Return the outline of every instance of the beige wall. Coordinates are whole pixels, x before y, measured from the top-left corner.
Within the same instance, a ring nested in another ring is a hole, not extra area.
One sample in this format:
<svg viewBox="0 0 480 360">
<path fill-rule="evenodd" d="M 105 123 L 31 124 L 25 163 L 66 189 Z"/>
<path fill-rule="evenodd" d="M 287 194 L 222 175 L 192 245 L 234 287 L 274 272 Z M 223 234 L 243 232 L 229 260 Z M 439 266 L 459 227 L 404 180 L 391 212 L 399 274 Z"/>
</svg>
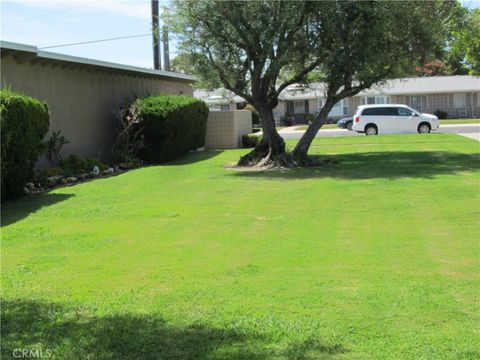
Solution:
<svg viewBox="0 0 480 360">
<path fill-rule="evenodd" d="M 252 120 L 251 111 L 245 110 L 235 110 L 233 111 L 210 111 L 207 124 L 207 130 L 206 135 L 205 148 L 210 149 L 217 149 L 242 148 L 242 135 L 252 133 Z"/>
<path fill-rule="evenodd" d="M 109 157 L 112 144 L 115 138 L 117 125 L 114 113 L 127 101 L 135 96 L 142 96 L 152 94 L 193 94 L 191 85 L 186 82 L 161 80 L 145 75 L 131 75 L 121 74 L 111 69 L 92 68 L 92 70 L 48 65 L 43 66 L 39 63 L 32 65 L 29 61 L 19 64 L 10 56 L 6 56 L 1 63 L 1 81 L 13 90 L 38 98 L 47 102 L 51 112 L 51 123 L 50 130 L 61 131 L 70 143 L 64 146 L 63 155 L 75 154 L 87 157 L 96 157 L 105 159 Z"/>
</svg>

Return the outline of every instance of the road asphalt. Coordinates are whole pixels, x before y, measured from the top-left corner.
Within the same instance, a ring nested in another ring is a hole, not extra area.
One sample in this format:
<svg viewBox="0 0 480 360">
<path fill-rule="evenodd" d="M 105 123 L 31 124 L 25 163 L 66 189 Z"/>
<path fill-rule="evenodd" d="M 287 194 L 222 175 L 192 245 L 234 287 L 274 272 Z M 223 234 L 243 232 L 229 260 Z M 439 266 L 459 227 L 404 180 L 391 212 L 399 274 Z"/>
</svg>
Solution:
<svg viewBox="0 0 480 360">
<path fill-rule="evenodd" d="M 433 132 L 441 133 L 453 133 L 465 136 L 480 141 L 480 123 L 475 124 L 456 124 L 440 125 L 440 129 Z M 365 136 L 365 134 L 355 132 L 344 129 L 325 129 L 319 131 L 315 137 L 331 137 L 354 136 Z M 294 130 L 296 126 L 291 126 L 293 127 L 284 128 L 279 131 L 279 134 L 285 139 L 299 139 L 303 134 L 305 130 Z"/>
</svg>

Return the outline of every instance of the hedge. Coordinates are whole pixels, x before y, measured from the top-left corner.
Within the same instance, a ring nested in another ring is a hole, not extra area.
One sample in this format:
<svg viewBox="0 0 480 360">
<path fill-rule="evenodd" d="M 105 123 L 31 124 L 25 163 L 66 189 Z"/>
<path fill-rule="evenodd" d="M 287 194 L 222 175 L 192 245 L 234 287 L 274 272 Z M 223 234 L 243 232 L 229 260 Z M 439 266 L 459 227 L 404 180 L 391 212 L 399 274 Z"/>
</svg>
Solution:
<svg viewBox="0 0 480 360">
<path fill-rule="evenodd" d="M 22 194 L 25 183 L 33 178 L 34 166 L 43 149 L 42 141 L 48 130 L 50 121 L 49 110 L 47 104 L 36 99 L 16 93 L 3 88 L 0 92 L 1 144 L 1 200 L 10 199 Z"/>
<path fill-rule="evenodd" d="M 145 148 L 140 151 L 139 155 L 142 160 L 153 162 L 159 162 L 169 160 L 187 153 L 204 145 L 207 120 L 209 111 L 207 105 L 201 100 L 188 96 L 152 96 L 141 100 L 137 109 L 138 113 L 138 118 L 142 119 L 145 127 L 144 134 Z"/>
<path fill-rule="evenodd" d="M 251 134 L 246 134 L 242 136 L 242 142 L 243 148 L 252 148 L 256 147 L 259 143 L 262 137 L 262 134 L 260 133 L 253 133 Z"/>
</svg>

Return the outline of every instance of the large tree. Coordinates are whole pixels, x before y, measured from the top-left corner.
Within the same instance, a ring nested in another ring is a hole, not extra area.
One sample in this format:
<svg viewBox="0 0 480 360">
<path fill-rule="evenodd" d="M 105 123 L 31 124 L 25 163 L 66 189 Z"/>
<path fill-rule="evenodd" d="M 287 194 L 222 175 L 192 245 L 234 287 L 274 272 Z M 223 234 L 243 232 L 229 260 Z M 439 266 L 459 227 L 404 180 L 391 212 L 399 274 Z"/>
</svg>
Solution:
<svg viewBox="0 0 480 360">
<path fill-rule="evenodd" d="M 320 40 L 309 28 L 314 14 L 318 22 L 323 18 L 327 21 L 327 13 L 317 13 L 315 2 L 299 1 L 232 1 L 198 0 L 189 1 L 179 0 L 173 2 L 169 20 L 171 29 L 179 35 L 179 52 L 200 55 L 192 57 L 194 73 L 199 75 L 203 78 L 212 79 L 211 73 L 213 69 L 225 88 L 242 97 L 256 109 L 262 121 L 263 138 L 260 144 L 249 154 L 240 160 L 240 164 L 267 163 L 273 162 L 285 164 L 289 163 L 285 150 L 285 143 L 276 130 L 272 111 L 278 104 L 279 94 L 288 86 L 304 79 L 307 74 L 319 65 L 321 60 L 311 56 L 312 50 L 321 48 L 319 44 Z M 291 69 L 289 77 L 278 83 L 280 71 L 288 65 Z"/>
<path fill-rule="evenodd" d="M 422 64 L 440 42 L 442 19 L 447 6 L 445 2 L 362 2 L 352 1 L 330 2 L 286 1 L 232 1 L 198 0 L 194 1 L 176 0 L 173 4 L 169 20 L 171 28 L 179 35 L 179 52 L 192 54 L 194 72 L 204 78 L 212 78 L 213 72 L 225 87 L 248 101 L 260 114 L 264 138 L 253 151 L 240 159 L 239 164 L 277 164 L 291 166 L 311 163 L 306 155 L 311 142 L 335 104 L 382 80 L 413 72 L 416 65 Z M 314 70 L 325 84 L 325 104 L 304 135 L 291 156 L 285 153 L 285 143 L 275 129 L 273 110 L 278 104 L 279 95 L 289 85 L 307 80 L 309 73 Z"/>
<path fill-rule="evenodd" d="M 361 91 L 385 80 L 413 74 L 417 65 L 425 63 L 425 59 L 441 54 L 446 34 L 444 23 L 451 8 L 451 2 L 366 2 L 344 1 L 329 3 L 331 13 L 336 21 L 329 22 L 327 28 L 320 21 L 315 24 L 314 32 L 323 38 L 323 50 L 313 55 L 322 60 L 316 70 L 323 75 L 321 79 L 325 86 L 324 103 L 320 111 L 297 144 L 293 152 L 293 156 L 297 164 L 311 164 L 307 156 L 308 150 L 316 134 L 327 119 L 329 113 L 334 105 L 343 99 L 356 95 Z M 322 11 L 323 4 L 319 4 L 319 11 Z"/>
</svg>

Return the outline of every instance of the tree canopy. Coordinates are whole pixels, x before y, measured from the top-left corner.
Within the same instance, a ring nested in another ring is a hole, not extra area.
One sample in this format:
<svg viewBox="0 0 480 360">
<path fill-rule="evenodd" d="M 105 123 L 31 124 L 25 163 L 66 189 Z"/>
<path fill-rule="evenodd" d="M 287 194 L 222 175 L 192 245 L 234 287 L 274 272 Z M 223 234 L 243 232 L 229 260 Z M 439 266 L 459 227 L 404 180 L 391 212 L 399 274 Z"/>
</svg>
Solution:
<svg viewBox="0 0 480 360">
<path fill-rule="evenodd" d="M 210 0 L 175 0 L 169 13 L 170 28 L 178 34 L 180 54 L 188 54 L 193 70 L 205 80 L 220 81 L 225 88 L 244 98 L 257 110 L 262 120 L 263 140 L 252 152 L 240 160 L 240 164 L 266 164 L 271 163 L 289 166 L 308 164 L 307 152 L 312 140 L 336 102 L 386 79 L 414 73 L 416 66 L 420 65 L 433 56 L 438 56 L 445 41 L 444 20 L 451 6 L 446 1 L 424 2 L 340 1 L 336 2 L 282 1 L 234 1 L 226 2 Z M 285 145 L 275 128 L 272 110 L 277 106 L 279 94 L 291 84 L 307 81 L 312 74 L 319 80 L 325 83 L 325 104 L 291 156 L 285 153 Z"/>
</svg>

